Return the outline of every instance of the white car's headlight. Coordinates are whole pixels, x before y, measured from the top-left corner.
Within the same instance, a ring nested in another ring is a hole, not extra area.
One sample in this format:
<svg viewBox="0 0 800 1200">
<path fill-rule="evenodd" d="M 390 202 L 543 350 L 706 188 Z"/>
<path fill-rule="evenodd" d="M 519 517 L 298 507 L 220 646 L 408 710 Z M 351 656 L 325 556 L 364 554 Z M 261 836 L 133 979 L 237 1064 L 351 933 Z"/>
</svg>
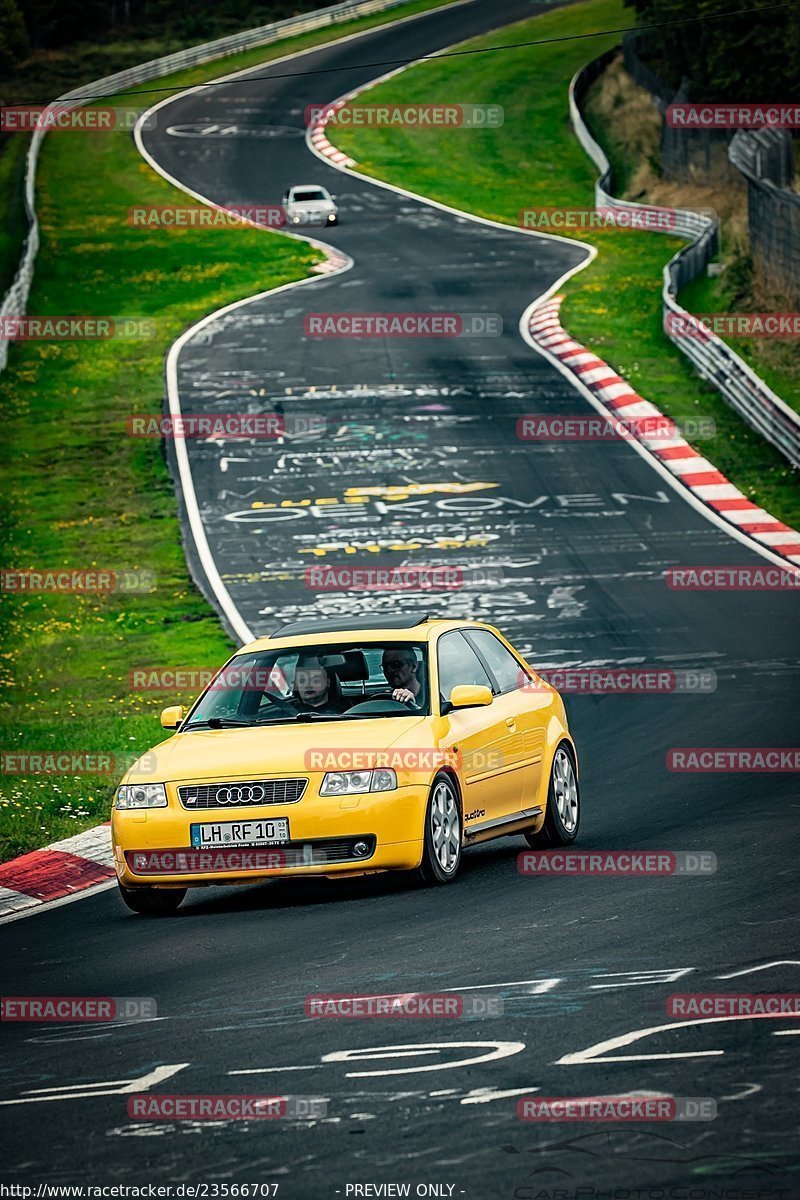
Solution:
<svg viewBox="0 0 800 1200">
<path fill-rule="evenodd" d="M 388 767 L 369 770 L 338 772 L 326 772 L 320 790 L 320 795 L 326 796 L 359 794 L 395 790 L 397 786 L 396 772 Z"/>
<path fill-rule="evenodd" d="M 116 791 L 116 809 L 141 809 L 167 807 L 167 798 L 164 784 L 142 784 L 121 786 Z"/>
</svg>

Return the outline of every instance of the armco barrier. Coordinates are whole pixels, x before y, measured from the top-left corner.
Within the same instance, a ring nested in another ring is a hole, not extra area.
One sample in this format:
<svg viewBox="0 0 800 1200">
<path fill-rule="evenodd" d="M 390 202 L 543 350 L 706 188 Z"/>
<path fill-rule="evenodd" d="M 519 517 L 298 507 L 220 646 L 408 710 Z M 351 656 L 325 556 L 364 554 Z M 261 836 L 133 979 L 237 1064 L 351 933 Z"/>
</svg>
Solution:
<svg viewBox="0 0 800 1200">
<path fill-rule="evenodd" d="M 715 219 L 692 210 L 672 210 L 678 215 L 669 232 L 690 239 L 690 244 L 677 252 L 664 267 L 662 297 L 665 333 L 692 362 L 702 377 L 718 389 L 727 403 L 754 429 L 773 445 L 795 466 L 800 466 L 800 417 L 721 339 L 710 333 L 701 337 L 676 336 L 667 328 L 671 315 L 690 325 L 694 319 L 675 301 L 679 290 L 702 273 L 716 252 L 718 244 L 718 227 Z M 616 198 L 607 190 L 612 186 L 610 165 L 604 152 L 591 135 L 581 113 L 580 105 L 588 89 L 620 51 L 616 46 L 590 62 L 575 75 L 570 84 L 569 99 L 571 123 L 581 144 L 600 172 L 595 188 L 597 207 L 633 209 L 654 207 Z"/>
<path fill-rule="evenodd" d="M 264 45 L 295 35 L 408 4 L 411 0 L 346 0 L 339 4 L 296 17 L 290 18 L 192 47 L 114 74 L 72 90 L 51 101 L 60 105 L 114 95 L 133 85 L 164 76 L 176 71 Z M 19 267 L 13 281 L 0 306 L 0 317 L 25 315 L 39 244 L 39 228 L 35 208 L 35 189 L 38 158 L 45 131 L 37 130 L 33 133 L 27 157 L 25 180 L 25 205 L 29 228 Z M 8 342 L 0 339 L 0 372 L 7 365 Z"/>
</svg>

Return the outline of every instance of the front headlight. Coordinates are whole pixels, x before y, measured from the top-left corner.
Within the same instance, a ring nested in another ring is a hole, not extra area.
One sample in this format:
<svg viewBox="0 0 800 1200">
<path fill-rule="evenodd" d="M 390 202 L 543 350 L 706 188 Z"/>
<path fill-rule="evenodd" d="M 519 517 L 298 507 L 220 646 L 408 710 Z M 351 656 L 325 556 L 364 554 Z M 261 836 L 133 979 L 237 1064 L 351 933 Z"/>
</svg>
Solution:
<svg viewBox="0 0 800 1200">
<path fill-rule="evenodd" d="M 142 784 L 121 786 L 116 790 L 116 809 L 141 809 L 167 807 L 167 798 L 164 784 Z"/>
<path fill-rule="evenodd" d="M 379 768 L 372 770 L 337 772 L 329 772 L 325 774 L 320 790 L 320 795 L 347 795 L 389 791 L 397 788 L 397 780 L 395 770 L 387 768 Z"/>
</svg>

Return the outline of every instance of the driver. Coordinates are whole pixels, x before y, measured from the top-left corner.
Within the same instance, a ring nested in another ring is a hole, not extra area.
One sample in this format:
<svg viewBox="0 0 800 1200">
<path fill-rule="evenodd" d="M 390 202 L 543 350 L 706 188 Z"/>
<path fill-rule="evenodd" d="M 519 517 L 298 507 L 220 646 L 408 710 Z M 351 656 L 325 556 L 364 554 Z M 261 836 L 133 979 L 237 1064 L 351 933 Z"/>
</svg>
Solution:
<svg viewBox="0 0 800 1200">
<path fill-rule="evenodd" d="M 298 712 L 318 712 L 322 714 L 342 714 L 349 706 L 341 695 L 335 675 L 330 669 L 323 666 L 318 656 L 312 655 L 301 655 L 298 660 L 294 676 L 292 692 L 292 703 Z"/>
<path fill-rule="evenodd" d="M 412 647 L 400 644 L 385 647 L 382 657 L 382 670 L 390 686 L 392 699 L 417 706 L 422 689 L 421 683 L 417 676 L 419 666 L 416 655 Z"/>
</svg>

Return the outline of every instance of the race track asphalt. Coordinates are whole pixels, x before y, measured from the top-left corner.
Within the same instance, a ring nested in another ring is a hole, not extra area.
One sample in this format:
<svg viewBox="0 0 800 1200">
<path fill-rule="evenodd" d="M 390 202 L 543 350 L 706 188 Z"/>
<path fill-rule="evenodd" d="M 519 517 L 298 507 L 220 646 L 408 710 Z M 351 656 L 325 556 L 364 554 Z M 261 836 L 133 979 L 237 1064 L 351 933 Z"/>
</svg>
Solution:
<svg viewBox="0 0 800 1200">
<path fill-rule="evenodd" d="M 342 224 L 316 235 L 353 258 L 351 270 L 242 305 L 185 343 L 177 368 L 183 412 L 265 411 L 324 416 L 326 436 L 284 443 L 186 443 L 202 521 L 215 562 L 243 620 L 259 634 L 299 615 L 419 609 L 490 620 L 540 668 L 642 664 L 713 674 L 716 690 L 641 696 L 571 696 L 567 702 L 582 764 L 582 850 L 673 850 L 715 853 L 717 872 L 693 877 L 530 877 L 516 869 L 521 838 L 471 850 L 455 887 L 418 891 L 398 879 L 292 882 L 193 893 L 174 920 L 136 918 L 108 891 L 2 926 L 3 994 L 153 996 L 158 1020 L 82 1028 L 2 1023 L 3 1176 L 11 1183 L 278 1183 L 282 1199 L 345 1196 L 354 1184 L 443 1185 L 442 1195 L 553 1200 L 629 1187 L 649 1196 L 738 1199 L 748 1186 L 790 1200 L 799 1194 L 794 1023 L 786 1017 L 681 1025 L 665 1014 L 671 992 L 793 992 L 800 977 L 796 916 L 798 791 L 792 774 L 675 774 L 665 764 L 670 747 L 789 746 L 797 743 L 797 602 L 790 592 L 685 592 L 665 586 L 666 567 L 765 562 L 694 508 L 627 443 L 528 443 L 515 435 L 520 415 L 588 413 L 583 397 L 519 336 L 518 320 L 531 301 L 581 260 L 579 248 L 477 223 L 341 173 L 309 154 L 302 136 L 305 105 L 332 99 L 381 73 L 370 63 L 417 57 L 546 6 L 479 0 L 304 55 L 302 76 L 231 83 L 175 98 L 143 138 L 149 154 L 183 185 L 220 203 L 275 204 L 293 182 L 320 182 L 338 195 Z M 715 1098 L 716 1120 L 655 1125 L 533 1125 L 515 1116 L 519 1095 L 568 1096 L 633 1092 Z M 186 1094 L 287 1092 L 328 1100 L 325 1118 L 209 1124 L 128 1118 L 125 1089 Z M 502 337 L 445 339 L 312 339 L 303 330 L 309 312 L 392 310 L 500 314 Z M 468 1019 L 308 1020 L 303 1001 L 308 994 L 470 990 L 503 1000 L 503 1015 Z M 460 590 L 428 596 L 315 592 L 305 582 L 309 564 L 444 563 L 476 569 L 477 578 Z M 170 128 L 245 125 L 234 135 L 175 137 Z M 637 1030 L 651 1031 L 615 1050 L 590 1048 Z"/>
</svg>

